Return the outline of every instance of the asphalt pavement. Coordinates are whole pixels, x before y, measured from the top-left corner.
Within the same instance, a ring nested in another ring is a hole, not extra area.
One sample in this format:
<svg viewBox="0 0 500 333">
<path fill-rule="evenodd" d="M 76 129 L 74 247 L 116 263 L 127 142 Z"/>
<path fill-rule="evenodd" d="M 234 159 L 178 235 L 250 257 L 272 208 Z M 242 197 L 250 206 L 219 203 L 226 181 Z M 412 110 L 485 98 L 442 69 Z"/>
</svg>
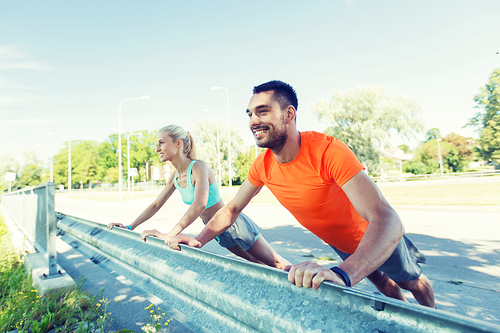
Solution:
<svg viewBox="0 0 500 333">
<path fill-rule="evenodd" d="M 422 265 L 424 274 L 430 279 L 434 286 L 437 309 L 500 325 L 500 240 L 500 206 L 482 208 L 478 207 L 447 207 L 395 207 L 403 222 L 408 235 L 427 257 L 427 264 Z M 278 204 L 251 204 L 243 211 L 248 215 L 262 228 L 262 234 L 278 253 L 293 263 L 312 260 L 327 266 L 332 266 L 340 261 L 335 252 L 326 244 L 301 226 L 290 213 Z M 117 202 L 74 199 L 59 193 L 56 197 L 56 211 L 105 224 L 114 221 L 128 224 L 148 205 L 152 202 L 153 197 Z M 167 232 L 178 220 L 187 208 L 178 194 L 175 193 L 156 215 L 135 230 L 139 234 L 142 230 L 155 228 Z M 207 251 L 235 257 L 212 240 L 203 248 Z M 197 219 L 184 233 L 195 236 L 203 227 L 203 223 Z M 354 287 L 367 291 L 377 291 L 366 279 Z M 404 293 L 410 302 L 416 303 L 410 293 Z"/>
</svg>

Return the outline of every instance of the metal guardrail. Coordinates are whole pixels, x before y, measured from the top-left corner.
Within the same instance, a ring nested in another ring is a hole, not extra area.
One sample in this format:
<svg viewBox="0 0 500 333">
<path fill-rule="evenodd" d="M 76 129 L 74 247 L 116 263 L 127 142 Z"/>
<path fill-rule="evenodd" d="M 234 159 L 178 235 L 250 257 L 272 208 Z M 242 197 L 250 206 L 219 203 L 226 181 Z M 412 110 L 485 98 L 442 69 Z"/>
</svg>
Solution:
<svg viewBox="0 0 500 333">
<path fill-rule="evenodd" d="M 34 248 L 38 251 L 48 256 L 48 277 L 59 276 L 57 268 L 56 233 L 57 233 L 54 203 L 55 183 L 50 182 L 27 188 L 13 192 L 7 193 L 1 195 L 1 203 L 5 211 L 23 233 Z"/>
<path fill-rule="evenodd" d="M 229 332 L 406 332 L 500 332 L 500 326 L 413 304 L 406 303 L 352 288 L 347 288 L 326 282 L 317 290 L 298 288 L 288 282 L 286 272 L 264 266 L 211 254 L 202 250 L 181 245 L 182 251 L 171 251 L 161 240 L 153 238 L 144 243 L 137 233 L 117 228 L 110 230 L 104 225 L 57 213 L 58 226 L 65 234 L 71 245 L 101 265 L 109 265 L 116 275 L 133 276 L 134 284 L 142 287 L 153 286 L 155 295 L 161 298 L 162 290 L 176 298 L 168 303 L 210 331 Z"/>
<path fill-rule="evenodd" d="M 473 172 L 461 172 L 453 173 L 435 174 L 409 175 L 388 176 L 384 178 L 380 177 L 371 177 L 376 182 L 389 182 L 412 181 L 426 180 L 443 179 L 449 179 L 459 177 L 481 177 L 500 176 L 500 170 L 485 170 Z"/>
</svg>

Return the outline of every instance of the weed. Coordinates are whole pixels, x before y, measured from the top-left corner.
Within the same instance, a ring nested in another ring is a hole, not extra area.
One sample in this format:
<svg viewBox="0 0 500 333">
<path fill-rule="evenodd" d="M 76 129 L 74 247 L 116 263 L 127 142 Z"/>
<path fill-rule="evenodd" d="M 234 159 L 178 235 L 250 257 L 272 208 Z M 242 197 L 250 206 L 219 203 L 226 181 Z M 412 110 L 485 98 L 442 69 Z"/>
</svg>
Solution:
<svg viewBox="0 0 500 333">
<path fill-rule="evenodd" d="M 147 313 L 148 317 L 146 321 L 147 323 L 145 326 L 141 327 L 142 331 L 147 332 L 154 333 L 159 332 L 167 327 L 172 320 L 172 318 L 166 320 L 166 315 L 159 307 L 155 307 L 152 303 L 144 309 L 149 312 Z"/>
<path fill-rule="evenodd" d="M 98 295 L 92 297 L 81 290 L 81 283 L 76 288 L 49 292 L 42 296 L 32 287 L 33 283 L 31 278 L 26 272 L 23 255 L 17 254 L 10 242 L 3 218 L 0 215 L 0 255 L 2 259 L 0 263 L 0 332 L 8 332 L 16 329 L 18 333 L 44 333 L 56 327 L 56 332 L 88 332 L 103 333 L 112 321 L 107 308 L 109 301 L 102 295 L 103 291 Z"/>
<path fill-rule="evenodd" d="M 336 261 L 336 258 L 328 256 L 323 256 L 315 258 L 318 260 L 331 261 Z"/>
</svg>

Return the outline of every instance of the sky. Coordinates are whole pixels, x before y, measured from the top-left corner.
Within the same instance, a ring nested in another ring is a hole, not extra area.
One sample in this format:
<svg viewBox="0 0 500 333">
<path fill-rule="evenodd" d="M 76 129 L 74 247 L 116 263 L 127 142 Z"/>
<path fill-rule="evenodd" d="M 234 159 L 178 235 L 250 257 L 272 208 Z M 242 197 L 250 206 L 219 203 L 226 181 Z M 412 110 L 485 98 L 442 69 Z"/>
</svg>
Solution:
<svg viewBox="0 0 500 333">
<path fill-rule="evenodd" d="M 45 163 L 69 140 L 93 140 L 102 142 L 119 128 L 119 105 L 122 100 L 147 95 L 151 99 L 122 102 L 121 129 L 123 133 L 144 130 L 155 131 L 168 124 L 178 124 L 190 131 L 198 121 L 213 118 L 228 119 L 226 90 L 210 90 L 214 86 L 226 87 L 229 93 L 229 120 L 238 129 L 246 144 L 253 144 L 245 111 L 254 86 L 273 79 L 285 81 L 296 89 L 299 101 L 297 124 L 299 130 L 324 130 L 328 125 L 318 121 L 310 110 L 320 99 L 328 99 L 333 90 L 343 91 L 360 86 L 382 86 L 391 96 L 402 96 L 417 101 L 421 106 L 425 129 L 438 128 L 443 136 L 453 132 L 466 136 L 479 137 L 473 128 L 462 128 L 477 112 L 473 98 L 487 82 L 492 71 L 500 66 L 500 1 L 426 1 L 357 1 L 149 1 L 16 1 L 0 0 L 0 160 L 13 153 L 21 162 L 22 151 L 34 150 Z"/>
</svg>

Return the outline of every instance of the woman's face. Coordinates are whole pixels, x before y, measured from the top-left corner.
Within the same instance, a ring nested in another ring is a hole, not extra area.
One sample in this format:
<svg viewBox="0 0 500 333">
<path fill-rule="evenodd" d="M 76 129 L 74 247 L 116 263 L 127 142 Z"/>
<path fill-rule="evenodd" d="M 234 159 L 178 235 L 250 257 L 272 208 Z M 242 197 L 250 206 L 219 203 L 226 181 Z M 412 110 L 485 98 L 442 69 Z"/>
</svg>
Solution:
<svg viewBox="0 0 500 333">
<path fill-rule="evenodd" d="M 179 147 L 178 142 L 174 142 L 172 138 L 165 132 L 160 132 L 157 137 L 157 144 L 156 151 L 159 156 L 161 162 L 170 161 L 177 152 Z"/>
</svg>

